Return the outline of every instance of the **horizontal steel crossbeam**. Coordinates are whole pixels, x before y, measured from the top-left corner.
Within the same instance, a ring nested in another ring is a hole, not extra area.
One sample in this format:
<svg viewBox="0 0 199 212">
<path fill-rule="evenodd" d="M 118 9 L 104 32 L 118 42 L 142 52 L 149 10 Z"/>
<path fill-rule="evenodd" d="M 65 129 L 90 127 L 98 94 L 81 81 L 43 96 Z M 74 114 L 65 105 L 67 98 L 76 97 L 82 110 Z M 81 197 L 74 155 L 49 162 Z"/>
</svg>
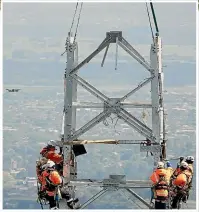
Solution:
<svg viewBox="0 0 199 212">
<path fill-rule="evenodd" d="M 116 140 L 112 139 L 100 140 L 85 140 L 77 139 L 79 140 L 75 140 L 66 142 L 64 142 L 65 146 L 66 144 L 71 145 L 87 144 L 118 144 L 116 145 L 121 144 L 138 144 L 142 145 L 147 144 L 146 141 L 147 140 Z M 151 143 L 151 145 L 155 144 L 157 143 Z"/>
<path fill-rule="evenodd" d="M 107 188 L 111 187 L 120 188 L 151 188 L 151 183 L 150 181 L 134 180 L 128 180 L 124 183 L 116 183 L 114 180 L 112 184 L 111 181 L 108 183 L 107 184 L 104 180 L 86 179 L 76 179 L 78 180 L 73 180 L 67 185 L 70 186 L 84 186 L 99 187 L 103 187 Z"/>
<path fill-rule="evenodd" d="M 96 108 L 94 109 L 104 108 L 104 103 L 90 102 L 73 102 L 73 107 L 78 108 Z M 148 103 L 140 103 L 134 102 L 136 103 L 130 102 L 121 102 L 120 105 L 123 108 L 152 108 L 152 105 Z"/>
</svg>

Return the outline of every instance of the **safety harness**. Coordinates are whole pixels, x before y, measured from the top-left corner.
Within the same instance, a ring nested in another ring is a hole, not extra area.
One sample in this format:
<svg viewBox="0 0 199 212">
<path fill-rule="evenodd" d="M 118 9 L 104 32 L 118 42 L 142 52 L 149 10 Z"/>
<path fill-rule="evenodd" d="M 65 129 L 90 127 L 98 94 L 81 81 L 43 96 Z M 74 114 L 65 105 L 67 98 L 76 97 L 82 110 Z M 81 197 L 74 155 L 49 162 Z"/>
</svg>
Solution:
<svg viewBox="0 0 199 212">
<path fill-rule="evenodd" d="M 58 185 L 56 185 L 49 179 L 49 175 L 45 177 L 46 181 L 46 186 L 49 192 L 50 191 L 55 191 L 55 190 L 57 186 Z M 49 172 L 48 171 L 48 173 L 49 173 Z"/>
<path fill-rule="evenodd" d="M 166 201 L 168 199 L 168 195 L 164 196 L 163 193 L 164 191 L 164 194 L 166 190 L 169 195 L 169 186 L 165 178 L 165 176 L 159 175 L 157 176 L 159 176 L 159 180 L 158 181 L 153 187 L 156 197 L 155 196 L 156 201 Z M 161 190 L 165 190 L 163 191 L 161 193 Z"/>
</svg>

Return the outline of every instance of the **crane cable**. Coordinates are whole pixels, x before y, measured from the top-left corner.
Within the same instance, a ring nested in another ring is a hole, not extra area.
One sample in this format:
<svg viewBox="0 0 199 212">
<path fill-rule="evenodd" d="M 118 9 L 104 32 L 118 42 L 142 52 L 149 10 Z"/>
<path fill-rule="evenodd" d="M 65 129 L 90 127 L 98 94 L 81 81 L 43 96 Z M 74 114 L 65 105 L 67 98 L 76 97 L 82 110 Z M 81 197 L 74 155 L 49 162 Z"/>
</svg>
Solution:
<svg viewBox="0 0 199 212">
<path fill-rule="evenodd" d="M 147 2 L 146 3 L 147 15 L 148 15 L 149 23 L 151 31 L 152 37 L 153 43 L 154 41 L 154 35 L 152 26 L 151 21 L 151 20 L 148 7 Z"/>
<path fill-rule="evenodd" d="M 72 43 L 74 43 L 76 39 L 77 33 L 78 28 L 81 15 L 82 8 L 83 4 L 83 3 L 82 1 L 80 8 L 78 19 L 76 29 L 74 38 L 74 42 Z"/>
<path fill-rule="evenodd" d="M 153 4 L 151 1 L 150 4 L 152 13 L 155 26 L 156 30 L 156 35 L 158 36 L 159 35 L 159 31 L 156 18 L 154 9 Z"/>
<path fill-rule="evenodd" d="M 71 33 L 74 22 L 77 10 L 79 2 L 77 2 L 76 5 L 75 11 L 71 25 L 70 29 L 69 33 L 70 31 L 70 35 Z"/>
<path fill-rule="evenodd" d="M 83 2 L 82 1 L 81 5 L 78 18 L 77 24 L 75 32 L 75 34 L 73 44 L 75 42 L 77 34 L 78 27 L 79 25 L 80 17 L 82 9 Z M 76 5 L 75 11 L 73 17 L 70 29 L 69 34 L 70 36 L 72 31 L 72 30 L 75 20 L 76 15 L 79 2 L 77 2 Z M 66 49 L 61 55 L 62 56 L 66 53 Z"/>
<path fill-rule="evenodd" d="M 80 20 L 81 14 L 83 3 L 82 1 L 80 8 L 78 18 L 76 27 L 75 32 L 73 44 L 75 42 L 77 35 L 77 31 L 79 26 L 79 22 Z M 70 35 L 75 21 L 75 18 L 76 16 L 79 3 L 78 1 L 76 4 L 76 6 L 74 14 L 71 25 L 70 29 L 70 33 L 69 31 Z"/>
</svg>

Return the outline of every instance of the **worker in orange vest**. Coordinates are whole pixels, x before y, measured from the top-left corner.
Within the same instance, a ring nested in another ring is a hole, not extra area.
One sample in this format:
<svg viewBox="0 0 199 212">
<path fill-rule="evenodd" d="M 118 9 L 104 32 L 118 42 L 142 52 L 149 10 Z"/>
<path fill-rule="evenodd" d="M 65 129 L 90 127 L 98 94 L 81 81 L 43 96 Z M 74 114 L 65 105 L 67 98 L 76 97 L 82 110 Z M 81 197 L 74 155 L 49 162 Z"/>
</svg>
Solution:
<svg viewBox="0 0 199 212">
<path fill-rule="evenodd" d="M 181 156 L 180 161 L 177 165 L 177 167 L 173 173 L 172 177 L 171 178 L 171 182 L 177 177 L 182 170 L 184 168 L 180 168 L 182 162 L 185 161 L 188 165 L 189 166 L 185 169 L 190 172 L 193 177 L 193 169 L 194 157 L 192 156 L 187 156 L 186 158 L 182 157 Z M 190 183 L 191 184 L 191 180 Z M 189 186 L 191 187 L 191 185 Z"/>
<path fill-rule="evenodd" d="M 44 194 L 45 192 L 45 198 L 49 201 L 50 209 L 58 209 L 58 206 L 55 197 L 56 195 L 60 195 L 59 192 L 59 187 L 62 183 L 62 179 L 58 172 L 55 169 L 55 164 L 53 161 L 49 160 L 48 159 L 47 163 L 42 166 L 43 173 L 42 171 L 41 176 L 41 183 L 42 185 L 41 190 Z"/>
<path fill-rule="evenodd" d="M 79 209 L 81 206 L 78 198 L 71 198 L 71 196 L 66 190 L 65 192 L 63 188 L 62 190 L 62 179 L 58 172 L 55 169 L 55 164 L 53 161 L 49 160 L 41 167 L 41 173 L 39 178 L 41 183 L 41 189 L 40 193 L 41 195 L 41 199 L 44 198 L 48 200 L 50 204 L 50 208 L 53 209 L 58 209 L 57 206 L 55 198 L 56 195 L 59 195 L 61 199 L 62 198 L 66 200 L 66 205 L 67 203 L 68 208 L 73 209 Z"/>
<path fill-rule="evenodd" d="M 154 171 L 150 177 L 150 179 L 152 182 L 152 187 L 153 197 L 155 200 L 155 209 L 167 209 L 166 207 L 169 195 L 169 179 L 171 175 L 171 171 L 165 168 L 165 167 L 164 163 L 160 161 L 157 165 L 157 169 Z M 172 169 L 169 162 L 167 162 L 168 167 Z"/>
<path fill-rule="evenodd" d="M 173 172 L 173 176 L 172 174 L 171 178 L 172 179 L 176 177 L 180 171 L 180 165 L 183 160 L 184 162 L 184 157 L 180 157 L 180 159 L 178 163 L 177 162 L 177 167 L 176 168 Z"/>
<path fill-rule="evenodd" d="M 56 153 L 56 142 L 52 140 L 50 140 L 47 145 L 47 146 L 42 149 L 40 153 L 42 156 L 53 161 L 56 165 L 56 170 L 58 170 L 59 174 L 62 175 L 63 175 L 63 157 L 61 153 L 61 148 L 59 153 Z"/>
<path fill-rule="evenodd" d="M 171 179 L 171 184 L 174 192 L 174 196 L 172 202 L 172 206 L 171 204 L 172 209 L 176 209 L 177 207 L 178 200 L 182 197 L 182 201 L 185 202 L 187 201 L 189 189 L 189 185 L 192 179 L 192 173 L 191 169 L 190 169 L 188 164 L 184 161 L 182 161 L 180 165 L 180 169 L 176 176 L 174 176 L 176 177 Z"/>
</svg>

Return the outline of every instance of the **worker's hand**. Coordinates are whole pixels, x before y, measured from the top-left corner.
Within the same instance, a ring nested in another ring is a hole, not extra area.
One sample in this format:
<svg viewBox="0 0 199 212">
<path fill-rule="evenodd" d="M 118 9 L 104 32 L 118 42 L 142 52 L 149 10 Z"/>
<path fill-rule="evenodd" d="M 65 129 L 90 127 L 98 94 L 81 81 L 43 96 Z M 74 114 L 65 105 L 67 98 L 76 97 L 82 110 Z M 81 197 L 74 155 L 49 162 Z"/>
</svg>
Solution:
<svg viewBox="0 0 199 212">
<path fill-rule="evenodd" d="M 167 168 L 170 167 L 171 167 L 171 163 L 168 161 L 166 162 Z"/>
</svg>

